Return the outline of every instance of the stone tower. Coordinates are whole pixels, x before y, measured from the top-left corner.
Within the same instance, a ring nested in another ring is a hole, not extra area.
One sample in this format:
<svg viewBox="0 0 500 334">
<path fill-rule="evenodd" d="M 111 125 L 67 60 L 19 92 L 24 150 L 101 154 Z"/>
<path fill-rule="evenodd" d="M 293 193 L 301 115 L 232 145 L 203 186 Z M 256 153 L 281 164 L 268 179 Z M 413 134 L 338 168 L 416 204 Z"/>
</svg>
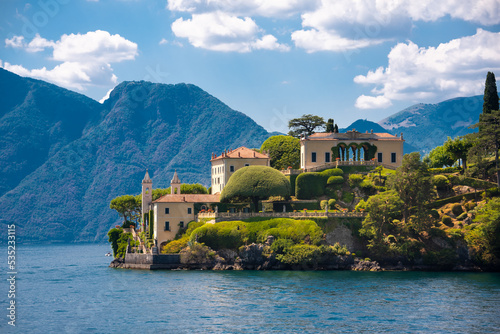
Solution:
<svg viewBox="0 0 500 334">
<path fill-rule="evenodd" d="M 150 206 L 152 203 L 152 181 L 149 175 L 148 170 L 146 170 L 146 173 L 143 180 L 142 181 L 142 208 L 141 214 L 142 212 L 142 219 L 144 219 L 144 214 L 150 211 Z"/>
<path fill-rule="evenodd" d="M 171 194 L 180 194 L 181 192 L 181 182 L 178 177 L 177 173 L 175 170 L 173 178 L 171 181 Z"/>
</svg>

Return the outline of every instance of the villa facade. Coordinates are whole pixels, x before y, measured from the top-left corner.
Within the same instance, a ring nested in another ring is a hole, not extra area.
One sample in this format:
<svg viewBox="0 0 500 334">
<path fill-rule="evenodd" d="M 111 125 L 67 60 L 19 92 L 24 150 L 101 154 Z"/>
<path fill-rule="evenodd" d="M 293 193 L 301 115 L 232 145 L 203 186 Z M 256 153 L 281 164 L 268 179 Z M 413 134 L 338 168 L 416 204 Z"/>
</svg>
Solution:
<svg viewBox="0 0 500 334">
<path fill-rule="evenodd" d="M 345 133 L 315 133 L 309 136 L 302 137 L 300 141 L 300 165 L 301 169 L 306 171 L 312 169 L 331 164 L 337 161 L 344 162 L 357 162 L 361 163 L 375 160 L 379 164 L 390 168 L 396 168 L 400 166 L 402 162 L 404 141 L 402 132 L 400 136 L 395 136 L 388 133 L 376 133 L 370 132 L 362 133 L 352 130 Z"/>
</svg>

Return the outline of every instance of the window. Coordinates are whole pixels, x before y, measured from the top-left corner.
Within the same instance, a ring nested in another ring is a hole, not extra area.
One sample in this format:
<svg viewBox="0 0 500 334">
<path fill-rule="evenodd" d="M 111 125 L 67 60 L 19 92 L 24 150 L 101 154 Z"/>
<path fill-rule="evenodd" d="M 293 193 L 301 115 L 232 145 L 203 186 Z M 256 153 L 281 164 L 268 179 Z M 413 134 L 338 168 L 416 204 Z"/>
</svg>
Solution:
<svg viewBox="0 0 500 334">
<path fill-rule="evenodd" d="M 246 162 L 245 167 L 249 166 L 251 165 L 247 163 Z"/>
<path fill-rule="evenodd" d="M 396 163 L 396 153 L 391 153 L 391 163 Z"/>
<path fill-rule="evenodd" d="M 181 228 L 184 228 L 184 223 L 182 220 L 179 224 L 180 229 Z"/>
<path fill-rule="evenodd" d="M 169 208 L 165 208 L 165 214 L 169 214 Z"/>
<path fill-rule="evenodd" d="M 187 213 L 190 214 L 192 213 L 192 208 L 188 208 Z"/>
<path fill-rule="evenodd" d="M 312 152 L 311 157 L 311 162 L 316 162 L 316 152 Z"/>
<path fill-rule="evenodd" d="M 329 152 L 325 152 L 325 163 L 331 162 L 330 161 L 330 154 Z"/>
<path fill-rule="evenodd" d="M 231 165 L 230 168 L 230 172 L 234 172 L 235 168 L 234 170 L 234 166 Z"/>
<path fill-rule="evenodd" d="M 165 221 L 164 227 L 164 231 L 170 231 L 170 225 L 168 221 L 166 223 Z"/>
<path fill-rule="evenodd" d="M 382 163 L 383 161 L 383 157 L 382 153 L 378 153 L 377 155 L 377 159 L 379 163 Z"/>
</svg>

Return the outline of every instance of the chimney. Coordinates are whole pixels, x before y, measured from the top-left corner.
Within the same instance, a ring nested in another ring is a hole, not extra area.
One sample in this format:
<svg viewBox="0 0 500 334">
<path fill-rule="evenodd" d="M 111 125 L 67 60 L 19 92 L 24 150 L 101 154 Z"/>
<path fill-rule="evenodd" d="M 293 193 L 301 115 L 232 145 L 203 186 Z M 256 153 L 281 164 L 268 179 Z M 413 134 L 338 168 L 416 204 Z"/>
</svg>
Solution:
<svg viewBox="0 0 500 334">
<path fill-rule="evenodd" d="M 238 152 L 238 158 L 242 157 L 241 156 L 240 152 Z"/>
<path fill-rule="evenodd" d="M 373 134 L 373 129 L 371 129 L 370 133 Z"/>
<path fill-rule="evenodd" d="M 403 141 L 403 132 L 401 132 L 401 138 Z"/>
<path fill-rule="evenodd" d="M 254 150 L 253 153 L 253 157 L 256 157 L 256 154 Z"/>
</svg>

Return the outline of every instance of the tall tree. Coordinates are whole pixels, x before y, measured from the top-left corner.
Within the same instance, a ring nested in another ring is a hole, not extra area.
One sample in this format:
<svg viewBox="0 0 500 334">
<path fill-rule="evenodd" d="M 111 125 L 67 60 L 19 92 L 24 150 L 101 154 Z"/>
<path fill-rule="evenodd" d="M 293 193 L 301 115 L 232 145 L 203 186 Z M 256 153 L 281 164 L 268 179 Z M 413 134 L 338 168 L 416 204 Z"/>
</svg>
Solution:
<svg viewBox="0 0 500 334">
<path fill-rule="evenodd" d="M 326 126 L 326 132 L 329 133 L 333 133 L 335 129 L 334 126 L 334 120 L 330 118 L 331 119 L 328 119 Z"/>
<path fill-rule="evenodd" d="M 497 185 L 500 189 L 500 177 L 499 160 L 500 138 L 500 110 L 493 110 L 489 113 L 482 113 L 479 122 L 473 126 L 479 128 L 479 132 L 475 134 L 476 140 L 476 146 L 494 155 L 495 162 L 495 166 L 497 178 Z"/>
<path fill-rule="evenodd" d="M 288 168 L 290 166 L 295 169 L 298 169 L 300 164 L 300 139 L 290 136 L 278 135 L 280 136 L 273 136 L 264 141 L 260 149 L 261 153 L 267 152 L 269 154 L 271 167 L 280 170 Z"/>
<path fill-rule="evenodd" d="M 499 101 L 495 76 L 493 72 L 488 72 L 487 75 L 485 84 L 484 97 L 483 110 L 483 114 L 489 114 L 493 110 L 500 110 Z"/>
<path fill-rule="evenodd" d="M 431 199 L 433 186 L 427 165 L 420 160 L 420 153 L 415 152 L 404 155 L 402 164 L 390 178 L 388 183 L 391 189 L 395 190 L 403 202 L 403 218 L 406 224 L 410 223 L 409 218 L 410 214 L 410 210 L 416 214 L 416 219 L 410 222 L 416 231 L 420 231 L 426 218 L 425 208 L 424 205 Z"/>
<path fill-rule="evenodd" d="M 309 135 L 313 134 L 317 128 L 322 129 L 325 127 L 325 122 L 323 118 L 319 116 L 317 116 L 310 114 L 306 114 L 301 117 L 290 120 L 288 125 L 290 130 L 288 134 L 291 136 L 299 138 L 302 134 Z"/>
</svg>

